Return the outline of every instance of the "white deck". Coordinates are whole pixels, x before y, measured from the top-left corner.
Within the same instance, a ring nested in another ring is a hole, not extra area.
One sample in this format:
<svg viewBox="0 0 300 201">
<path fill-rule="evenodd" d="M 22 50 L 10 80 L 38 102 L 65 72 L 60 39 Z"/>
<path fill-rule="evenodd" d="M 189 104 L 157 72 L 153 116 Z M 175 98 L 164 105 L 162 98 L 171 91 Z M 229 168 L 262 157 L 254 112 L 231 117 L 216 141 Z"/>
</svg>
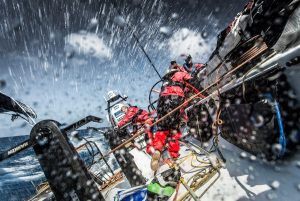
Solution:
<svg viewBox="0 0 300 201">
<path fill-rule="evenodd" d="M 223 155 L 227 160 L 226 164 L 220 171 L 220 177 L 216 182 L 203 196 L 200 200 L 207 201 L 236 201 L 257 200 L 261 201 L 266 200 L 274 200 L 278 201 L 291 200 L 299 201 L 300 193 L 300 167 L 297 166 L 294 161 L 298 161 L 300 163 L 300 154 L 297 154 L 295 159 L 283 165 L 273 165 L 265 163 L 248 154 L 243 152 L 236 147 L 221 139 L 220 143 Z M 150 168 L 150 156 L 135 149 L 131 152 L 134 156 L 137 165 L 140 169 L 145 177 L 150 181 L 153 177 L 153 173 Z M 118 185 L 105 196 L 106 200 L 112 201 L 118 190 L 127 189 L 128 183 L 124 182 Z M 190 157 L 179 166 L 182 168 L 182 172 L 186 171 L 197 170 L 191 166 L 192 157 Z M 209 182 L 195 192 L 198 197 L 204 190 L 217 176 L 216 174 Z M 192 152 L 186 147 L 182 145 L 180 153 L 182 158 Z M 180 183 L 179 191 L 177 199 L 186 191 L 185 187 Z M 196 173 L 189 173 L 183 175 L 185 182 Z M 193 160 L 194 165 L 200 165 L 200 163 Z M 201 156 L 201 159 L 208 160 L 206 156 Z M 168 200 L 173 200 L 174 194 L 173 196 Z M 271 187 L 273 182 L 273 188 Z"/>
</svg>

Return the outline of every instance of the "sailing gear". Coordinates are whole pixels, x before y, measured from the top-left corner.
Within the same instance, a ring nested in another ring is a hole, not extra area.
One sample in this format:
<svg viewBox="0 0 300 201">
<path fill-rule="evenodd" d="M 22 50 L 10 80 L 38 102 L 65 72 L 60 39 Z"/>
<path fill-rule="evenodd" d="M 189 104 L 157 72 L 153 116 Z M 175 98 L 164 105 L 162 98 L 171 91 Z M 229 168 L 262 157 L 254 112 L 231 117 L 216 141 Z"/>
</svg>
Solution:
<svg viewBox="0 0 300 201">
<path fill-rule="evenodd" d="M 162 91 L 160 95 L 163 96 L 175 95 L 179 96 L 184 97 L 184 93 L 182 89 L 180 88 L 182 87 L 176 86 L 169 86 L 165 87 L 163 91 Z"/>
<path fill-rule="evenodd" d="M 185 82 L 186 82 L 192 78 L 186 71 L 176 71 L 172 73 L 169 73 L 169 75 L 164 77 L 164 81 L 163 86 L 161 91 L 160 96 L 166 96 L 175 95 L 179 96 L 184 97 L 184 87 Z"/>
<path fill-rule="evenodd" d="M 166 70 L 165 74 L 162 79 L 161 81 L 165 81 L 163 80 L 168 79 L 168 76 L 172 74 L 175 74 L 173 73 L 180 71 L 176 68 L 173 68 L 171 65 L 170 68 Z"/>
<path fill-rule="evenodd" d="M 148 200 L 168 200 L 173 194 L 174 193 L 181 176 L 181 174 L 179 170 L 174 168 L 169 168 L 169 166 L 163 166 L 159 171 L 159 172 L 147 187 L 147 194 Z"/>
<path fill-rule="evenodd" d="M 162 186 L 169 186 L 176 187 L 179 181 L 180 181 L 181 175 L 180 170 L 177 168 L 170 168 L 170 166 L 166 165 L 160 169 L 158 173 L 155 177 L 155 180 Z"/>
<path fill-rule="evenodd" d="M 163 117 L 170 112 L 180 105 L 184 102 L 184 98 L 180 96 L 161 96 L 159 99 L 157 107 L 157 115 L 158 119 L 159 119 Z M 168 131 L 171 129 L 175 129 L 173 130 L 179 129 L 180 117 L 181 112 L 178 110 L 171 115 L 165 118 L 157 124 L 157 129 L 160 131 Z"/>
<path fill-rule="evenodd" d="M 182 71 L 178 69 L 179 70 L 164 76 L 164 81 L 160 95 L 157 108 L 157 116 L 159 120 L 184 102 L 184 96 L 185 82 L 192 78 L 186 71 Z M 181 136 L 181 133 L 179 129 L 181 120 L 181 113 L 179 109 L 171 115 L 159 122 L 157 125 L 158 130 L 155 135 L 152 141 L 151 146 L 156 150 L 162 152 L 166 144 L 168 145 L 168 149 L 169 155 L 173 158 L 179 158 L 179 148 L 180 150 L 179 140 Z M 153 165 L 157 165 L 156 163 Z"/>
<path fill-rule="evenodd" d="M 150 166 L 151 164 L 151 168 L 154 172 L 158 170 L 159 166 L 160 156 L 161 158 L 161 152 L 157 150 L 155 151 L 154 152 L 152 156 L 151 162 Z"/>
<path fill-rule="evenodd" d="M 132 187 L 134 188 L 118 190 L 116 197 L 115 195 L 115 200 L 122 201 L 146 201 L 147 199 L 147 186 L 141 185 L 143 186 Z"/>
<path fill-rule="evenodd" d="M 153 138 L 150 125 L 152 125 L 152 124 L 154 120 L 153 118 L 149 117 L 150 115 L 147 111 L 140 109 L 139 108 L 135 106 L 130 106 L 132 107 L 129 107 L 125 115 L 118 125 L 118 128 L 120 128 L 127 124 L 127 123 L 132 122 L 133 124 L 143 124 L 145 128 L 145 133 L 146 133 L 145 138 L 146 144 L 147 142 L 146 149 L 146 150 L 149 154 L 150 150 L 150 145 L 152 142 L 152 138 Z M 133 128 L 133 132 L 136 132 L 137 130 L 138 129 L 136 125 L 134 125 Z"/>
<path fill-rule="evenodd" d="M 149 194 L 149 192 L 156 194 L 160 196 L 167 197 L 171 197 L 175 191 L 175 188 L 171 187 L 173 186 L 168 186 L 164 187 L 159 184 L 160 183 L 155 182 L 154 183 L 150 183 L 147 188 L 148 192 L 148 196 Z"/>
<path fill-rule="evenodd" d="M 128 123 L 132 122 L 132 123 L 136 124 L 139 123 L 143 123 L 149 119 L 150 119 L 148 112 L 144 110 L 140 109 L 139 108 L 135 106 L 130 106 L 132 107 L 129 107 L 127 112 L 123 118 L 118 124 L 119 129 L 121 127 L 122 127 Z"/>
<path fill-rule="evenodd" d="M 169 131 L 158 131 L 155 136 L 152 142 L 152 146 L 153 146 L 155 150 L 157 150 L 161 152 L 165 148 L 167 143 L 167 138 L 168 140 L 168 149 L 169 155 L 173 158 L 178 158 L 179 156 L 180 145 L 179 140 L 181 137 L 181 133 L 174 130 L 172 134 L 171 135 Z"/>
<path fill-rule="evenodd" d="M 160 121 L 157 125 L 158 130 L 155 135 L 152 141 L 151 146 L 156 150 L 153 155 L 151 163 L 151 167 L 153 170 L 157 170 L 159 166 L 159 159 L 157 159 L 158 152 L 160 157 L 161 153 L 166 145 L 168 145 L 168 151 L 170 156 L 174 159 L 179 158 L 179 153 L 180 147 L 179 140 L 181 136 L 181 131 L 179 130 L 181 121 L 181 113 L 179 109 L 171 115 L 167 117 Z M 184 95 L 185 83 L 192 78 L 189 74 L 178 65 L 174 65 L 172 69 L 176 68 L 176 70 L 170 72 L 164 76 L 163 81 L 164 81 L 158 102 L 157 109 L 157 115 L 158 119 L 160 119 L 182 104 L 184 103 Z M 147 148 L 148 153 L 152 150 Z"/>
</svg>

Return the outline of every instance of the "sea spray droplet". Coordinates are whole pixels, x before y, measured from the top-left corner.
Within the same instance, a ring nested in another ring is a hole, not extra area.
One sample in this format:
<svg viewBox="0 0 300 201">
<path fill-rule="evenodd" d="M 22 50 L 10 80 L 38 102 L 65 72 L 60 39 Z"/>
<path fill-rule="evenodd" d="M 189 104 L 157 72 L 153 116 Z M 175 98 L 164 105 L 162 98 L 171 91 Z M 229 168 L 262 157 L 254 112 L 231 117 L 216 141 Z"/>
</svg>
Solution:
<svg viewBox="0 0 300 201">
<path fill-rule="evenodd" d="M 251 174 L 249 176 L 250 181 L 251 180 L 255 180 L 255 176 Z"/>
<path fill-rule="evenodd" d="M 300 168 L 300 161 L 297 161 L 296 164 L 297 167 Z"/>
<path fill-rule="evenodd" d="M 297 187 L 298 191 L 300 191 L 300 184 L 298 184 Z"/>
<path fill-rule="evenodd" d="M 119 15 L 120 16 L 116 16 L 114 19 L 114 23 L 115 23 L 119 26 L 123 28 L 124 27 L 126 26 L 126 22 L 124 18 L 123 17 Z"/>
<path fill-rule="evenodd" d="M 240 157 L 244 159 L 247 158 L 247 153 L 245 152 L 241 152 L 240 155 Z"/>
<path fill-rule="evenodd" d="M 98 23 L 98 19 L 96 18 L 92 18 L 90 21 L 90 27 L 95 27 Z"/>
<path fill-rule="evenodd" d="M 208 37 L 208 33 L 205 31 L 204 30 L 201 34 L 202 38 L 205 39 Z"/>
<path fill-rule="evenodd" d="M 172 31 L 170 27 L 166 26 L 162 26 L 164 27 L 160 27 L 160 31 L 159 29 L 160 33 L 161 33 L 167 36 L 168 36 L 172 35 Z"/>
<path fill-rule="evenodd" d="M 174 19 L 178 19 L 179 18 L 179 14 L 177 13 L 172 13 L 171 18 Z"/>
<path fill-rule="evenodd" d="M 276 155 L 280 154 L 282 150 L 282 145 L 280 144 L 276 144 L 278 143 L 272 145 L 272 152 Z"/>
<path fill-rule="evenodd" d="M 270 187 L 274 189 L 278 189 L 280 186 L 280 182 L 276 180 L 274 180 L 270 185 Z"/>
<path fill-rule="evenodd" d="M 275 192 L 271 192 L 267 194 L 267 198 L 270 200 L 276 199 L 277 198 L 277 194 Z"/>
<path fill-rule="evenodd" d="M 251 161 L 255 161 L 256 160 L 256 156 L 252 155 L 251 154 L 250 159 Z"/>
</svg>

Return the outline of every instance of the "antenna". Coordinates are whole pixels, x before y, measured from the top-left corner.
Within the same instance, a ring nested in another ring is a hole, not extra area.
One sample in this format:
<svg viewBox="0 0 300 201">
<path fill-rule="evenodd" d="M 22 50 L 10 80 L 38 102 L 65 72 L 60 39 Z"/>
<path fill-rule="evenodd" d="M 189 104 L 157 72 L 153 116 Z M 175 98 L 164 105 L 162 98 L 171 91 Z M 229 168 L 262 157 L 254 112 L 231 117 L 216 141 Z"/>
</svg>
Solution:
<svg viewBox="0 0 300 201">
<path fill-rule="evenodd" d="M 154 70 L 155 70 L 156 74 L 158 75 L 161 80 L 162 78 L 162 77 L 159 73 L 153 62 L 147 53 L 144 48 L 141 44 L 138 37 L 137 36 L 134 31 L 134 30 L 124 18 L 126 26 L 132 31 L 133 38 L 135 39 L 138 45 L 144 54 Z M 116 2 L 112 1 L 113 6 L 116 10 L 120 16 L 122 16 L 122 12 L 118 9 Z"/>
</svg>

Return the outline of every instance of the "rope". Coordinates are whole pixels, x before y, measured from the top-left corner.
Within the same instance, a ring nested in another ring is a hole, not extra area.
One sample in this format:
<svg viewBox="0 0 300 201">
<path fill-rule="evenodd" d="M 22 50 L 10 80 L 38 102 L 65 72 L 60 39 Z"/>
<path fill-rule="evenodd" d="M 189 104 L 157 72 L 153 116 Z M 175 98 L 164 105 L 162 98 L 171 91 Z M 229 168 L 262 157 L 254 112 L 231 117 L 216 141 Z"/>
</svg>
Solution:
<svg viewBox="0 0 300 201">
<path fill-rule="evenodd" d="M 221 95 L 219 86 L 219 82 L 217 82 L 217 92 L 219 100 L 219 102 L 217 106 L 216 114 L 216 118 L 212 125 L 212 129 L 214 137 L 213 138 L 213 145 L 217 151 L 219 155 L 224 162 L 226 162 L 226 160 L 220 150 L 218 145 L 219 141 L 219 134 L 218 132 L 220 127 L 224 122 L 220 117 L 222 111 L 221 108 Z M 219 68 L 217 72 L 217 78 L 219 73 Z"/>
<path fill-rule="evenodd" d="M 180 165 L 181 164 L 185 161 L 191 156 L 194 154 L 193 152 L 179 159 L 177 159 L 177 161 L 180 160 L 177 164 L 176 162 L 176 165 Z"/>
<path fill-rule="evenodd" d="M 189 186 L 189 190 L 182 194 L 178 199 L 178 201 L 186 200 L 190 193 L 190 189 L 193 193 L 205 184 L 217 173 L 219 174 L 219 175 L 204 191 L 200 196 L 196 196 L 196 199 L 194 200 L 199 200 L 209 189 L 220 177 L 220 175 L 219 169 L 211 169 L 206 173 L 201 174 L 203 172 L 201 172 L 192 177 L 192 179 L 198 179 L 198 180 L 195 180 L 194 183 L 193 183 Z M 199 174 L 199 179 L 198 178 L 195 178 L 196 175 L 197 177 Z M 191 180 L 190 178 L 189 182 Z M 200 179 L 200 181 L 197 181 L 199 180 Z"/>
<path fill-rule="evenodd" d="M 243 75 L 242 84 L 242 93 L 244 101 L 247 102 L 245 94 L 246 92 L 246 88 L 245 81 L 250 72 L 252 72 L 254 68 L 257 68 L 257 64 L 256 66 L 250 69 Z M 277 53 L 274 52 L 272 53 L 265 58 L 265 60 L 268 60 L 269 59 Z"/>
<path fill-rule="evenodd" d="M 196 160 L 201 163 L 207 164 L 211 164 L 210 163 L 209 161 L 200 160 L 198 157 L 200 156 L 196 156 Z"/>
<path fill-rule="evenodd" d="M 197 156 L 195 154 L 192 156 L 191 165 L 192 167 L 196 168 L 200 168 L 211 167 L 211 164 L 209 163 L 204 163 L 207 165 L 195 165 L 193 162 L 195 158 L 196 160 Z"/>
<path fill-rule="evenodd" d="M 279 158 L 283 156 L 285 154 L 286 148 L 286 140 L 284 128 L 283 124 L 282 117 L 280 109 L 280 106 L 275 97 L 274 99 L 270 93 L 269 93 L 265 95 L 269 100 L 273 102 L 274 107 L 277 119 L 277 121 L 279 129 L 279 144 L 283 147 L 278 155 Z"/>
<path fill-rule="evenodd" d="M 176 187 L 176 190 L 175 195 L 173 201 L 177 201 L 178 194 L 179 190 L 180 183 L 178 183 Z"/>
<path fill-rule="evenodd" d="M 220 177 L 220 175 L 221 175 L 219 170 L 217 170 L 218 175 L 216 179 L 210 184 L 209 185 L 201 194 L 202 195 L 198 196 L 198 199 L 202 198 L 205 193 L 211 188 Z"/>
<path fill-rule="evenodd" d="M 220 166 L 219 165 L 216 169 L 212 167 L 212 166 L 211 162 L 207 161 L 203 161 L 197 158 L 198 157 L 198 153 L 191 149 L 193 151 L 187 155 L 183 157 L 182 157 L 172 164 L 173 168 L 177 168 L 182 170 L 181 171 L 183 174 L 182 168 L 179 166 L 189 158 L 192 157 L 191 162 L 191 166 L 197 169 L 196 171 L 183 173 L 188 174 L 196 172 L 191 178 L 189 178 L 187 182 L 185 182 L 183 177 L 181 177 L 180 181 L 177 185 L 176 188 L 176 192 L 174 197 L 173 200 L 181 200 L 186 199 L 189 194 L 196 200 L 199 200 L 199 197 L 195 195 L 195 190 L 199 189 L 202 186 L 207 182 L 213 177 L 216 171 L 220 172 L 219 171 Z M 181 183 L 182 183 L 187 190 L 182 196 L 178 199 L 178 195 L 179 187 L 180 183 Z M 218 177 L 203 191 L 205 192 L 216 182 L 219 177 Z M 196 165 L 192 162 L 196 160 L 195 159 L 199 162 L 205 164 L 203 165 Z M 203 148 L 195 147 L 197 148 L 202 152 L 206 153 L 206 157 L 208 155 L 207 151 L 202 149 Z M 199 196 L 203 197 L 203 193 Z M 189 184 L 192 180 L 192 184 L 189 185 Z M 180 143 L 185 144 L 184 142 L 180 142 Z"/>
<path fill-rule="evenodd" d="M 196 94 L 199 93 L 199 97 L 202 98 L 206 98 L 206 96 L 205 96 L 198 91 L 200 90 L 197 89 L 192 85 L 187 82 L 185 82 L 186 85 L 193 90 Z"/>
<path fill-rule="evenodd" d="M 193 198 L 193 199 L 197 201 L 198 200 L 196 195 L 194 191 L 192 191 L 194 190 L 189 187 L 191 186 L 187 186 L 189 185 L 185 182 L 183 176 L 182 178 L 181 176 L 180 181 L 188 191 L 186 191 L 186 195 L 190 194 Z M 181 200 L 180 198 L 179 200 Z"/>
</svg>

